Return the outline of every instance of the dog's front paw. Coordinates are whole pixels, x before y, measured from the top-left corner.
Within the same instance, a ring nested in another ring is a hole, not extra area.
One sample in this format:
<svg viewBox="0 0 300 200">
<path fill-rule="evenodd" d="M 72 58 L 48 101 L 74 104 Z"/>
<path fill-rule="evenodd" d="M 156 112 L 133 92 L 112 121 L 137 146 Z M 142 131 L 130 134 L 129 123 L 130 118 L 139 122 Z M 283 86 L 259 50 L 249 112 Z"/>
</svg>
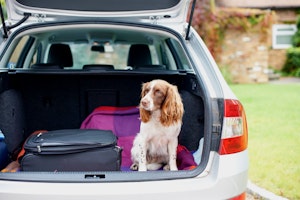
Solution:
<svg viewBox="0 0 300 200">
<path fill-rule="evenodd" d="M 137 163 L 133 163 L 130 167 L 131 170 L 136 171 L 140 168 L 139 167 Z"/>
<path fill-rule="evenodd" d="M 139 171 L 147 171 L 147 169 L 146 165 L 139 165 L 138 170 Z"/>
<path fill-rule="evenodd" d="M 178 169 L 176 165 L 174 166 L 169 165 L 171 166 L 168 168 L 172 171 L 178 171 Z"/>
</svg>

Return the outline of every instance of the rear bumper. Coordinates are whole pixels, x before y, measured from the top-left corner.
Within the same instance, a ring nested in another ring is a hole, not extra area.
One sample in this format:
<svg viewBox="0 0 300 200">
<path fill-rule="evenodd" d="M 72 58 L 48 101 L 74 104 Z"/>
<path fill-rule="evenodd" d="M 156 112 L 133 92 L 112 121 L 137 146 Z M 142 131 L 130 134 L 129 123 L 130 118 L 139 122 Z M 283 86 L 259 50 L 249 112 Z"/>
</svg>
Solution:
<svg viewBox="0 0 300 200">
<path fill-rule="evenodd" d="M 244 192 L 246 189 L 248 177 L 248 171 L 249 163 L 247 150 L 240 153 L 222 156 L 215 154 L 212 157 L 210 168 L 206 170 L 203 174 L 193 178 L 158 181 L 130 182 L 108 183 L 47 183 L 16 181 L 0 181 L 0 199 L 21 200 L 19 199 L 41 200 L 39 199 L 48 200 L 66 200 L 70 199 L 74 200 L 81 199 L 89 200 L 96 199 L 117 199 L 115 200 L 141 199 L 145 200 L 164 199 L 180 200 L 185 199 L 226 199 L 234 197 Z"/>
</svg>

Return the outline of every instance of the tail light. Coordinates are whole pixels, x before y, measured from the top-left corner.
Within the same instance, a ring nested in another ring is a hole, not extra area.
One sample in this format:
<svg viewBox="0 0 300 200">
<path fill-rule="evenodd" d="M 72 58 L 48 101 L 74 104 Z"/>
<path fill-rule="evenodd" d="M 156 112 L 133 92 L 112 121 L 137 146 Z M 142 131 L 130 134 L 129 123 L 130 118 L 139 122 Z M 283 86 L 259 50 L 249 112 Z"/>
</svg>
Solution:
<svg viewBox="0 0 300 200">
<path fill-rule="evenodd" d="M 243 193 L 236 197 L 229 199 L 232 200 L 245 200 L 247 196 L 245 191 L 244 193 Z"/>
<path fill-rule="evenodd" d="M 246 118 L 244 110 L 242 105 L 238 100 L 226 99 L 224 103 L 225 103 L 224 109 L 224 117 L 222 133 L 221 144 L 219 152 L 221 155 L 237 153 L 242 151 L 246 149 L 248 144 L 248 134 Z"/>
</svg>

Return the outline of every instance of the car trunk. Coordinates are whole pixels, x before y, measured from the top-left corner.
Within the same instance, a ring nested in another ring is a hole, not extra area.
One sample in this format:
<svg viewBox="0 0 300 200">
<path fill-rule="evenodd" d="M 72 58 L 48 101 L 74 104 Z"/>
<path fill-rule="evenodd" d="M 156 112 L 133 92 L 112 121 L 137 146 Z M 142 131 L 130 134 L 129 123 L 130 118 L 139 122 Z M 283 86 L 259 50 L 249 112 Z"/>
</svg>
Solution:
<svg viewBox="0 0 300 200">
<path fill-rule="evenodd" d="M 204 137 L 204 109 L 203 92 L 194 75 L 185 73 L 164 73 L 158 74 L 146 73 L 142 75 L 130 72 L 126 73 L 102 73 L 78 71 L 74 73 L 52 72 L 51 73 L 25 70 L 14 70 L 7 73 L 1 73 L 0 118 L 1 131 L 4 133 L 8 149 L 15 159 L 17 153 L 20 149 L 22 144 L 30 134 L 37 130 L 46 130 L 79 129 L 82 123 L 93 110 L 101 106 L 122 107 L 127 107 L 138 106 L 140 98 L 141 87 L 142 83 L 155 79 L 163 79 L 177 86 L 181 95 L 185 110 L 182 129 L 179 138 L 179 144 L 183 145 L 192 154 L 198 150 L 200 139 Z"/>
</svg>

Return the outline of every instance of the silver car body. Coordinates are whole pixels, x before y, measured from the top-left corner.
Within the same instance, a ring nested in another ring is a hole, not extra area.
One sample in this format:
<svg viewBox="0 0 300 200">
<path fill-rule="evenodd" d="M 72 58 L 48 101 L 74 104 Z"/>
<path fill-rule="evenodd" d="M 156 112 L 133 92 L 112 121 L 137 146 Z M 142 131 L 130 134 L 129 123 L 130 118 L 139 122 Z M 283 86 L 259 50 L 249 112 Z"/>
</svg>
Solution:
<svg viewBox="0 0 300 200">
<path fill-rule="evenodd" d="M 204 159 L 198 167 L 192 170 L 177 172 L 140 172 L 136 173 L 130 172 L 105 172 L 105 179 L 85 180 L 84 173 L 42 173 L 0 173 L 0 199 L 28 199 L 32 200 L 39 199 L 50 200 L 82 199 L 86 200 L 99 199 L 150 199 L 228 199 L 235 198 L 244 200 L 247 184 L 249 163 L 247 147 L 237 152 L 226 153 L 212 149 L 211 139 L 204 139 L 204 147 L 202 151 Z M 9 53 L 14 50 L 8 46 L 15 44 L 11 37 L 18 38 L 21 34 L 25 35 L 31 29 L 22 29 L 34 24 L 37 29 L 39 25 L 47 30 L 47 23 L 88 21 L 92 22 L 98 20 L 103 21 L 107 24 L 112 21 L 112 26 L 120 22 L 126 26 L 126 23 L 140 24 L 150 26 L 162 26 L 175 32 L 182 37 L 186 51 L 194 67 L 193 71 L 197 76 L 200 84 L 205 90 L 206 101 L 212 100 L 208 110 L 212 111 L 218 99 L 238 101 L 221 74 L 212 56 L 197 33 L 187 22 L 191 2 L 187 0 L 159 1 L 146 1 L 144 6 L 138 6 L 130 10 L 131 4 L 139 2 L 134 0 L 119 1 L 115 0 L 113 4 L 95 0 L 81 1 L 46 1 L 6 0 L 8 19 L 5 26 L 12 26 L 27 16 L 26 20 L 18 26 L 9 29 L 6 33 L 2 32 L 3 35 L 7 34 L 7 38 L 4 38 L 0 46 L 1 56 L 0 64 L 3 69 L 7 64 Z M 223 122 L 222 127 L 214 126 L 216 116 L 212 114 L 207 118 L 205 131 L 209 134 L 218 131 L 222 134 L 221 138 L 227 138 L 226 125 L 227 121 L 226 116 L 222 116 Z M 78 4 L 88 4 L 80 10 Z M 158 2 L 167 2 L 160 7 Z M 151 9 L 145 9 L 146 6 L 152 6 Z M 132 27 L 133 31 L 139 27 Z M 69 9 L 64 9 L 71 5 Z M 87 6 L 92 4 L 96 6 Z M 73 25 L 76 27 L 81 25 Z"/>
</svg>

